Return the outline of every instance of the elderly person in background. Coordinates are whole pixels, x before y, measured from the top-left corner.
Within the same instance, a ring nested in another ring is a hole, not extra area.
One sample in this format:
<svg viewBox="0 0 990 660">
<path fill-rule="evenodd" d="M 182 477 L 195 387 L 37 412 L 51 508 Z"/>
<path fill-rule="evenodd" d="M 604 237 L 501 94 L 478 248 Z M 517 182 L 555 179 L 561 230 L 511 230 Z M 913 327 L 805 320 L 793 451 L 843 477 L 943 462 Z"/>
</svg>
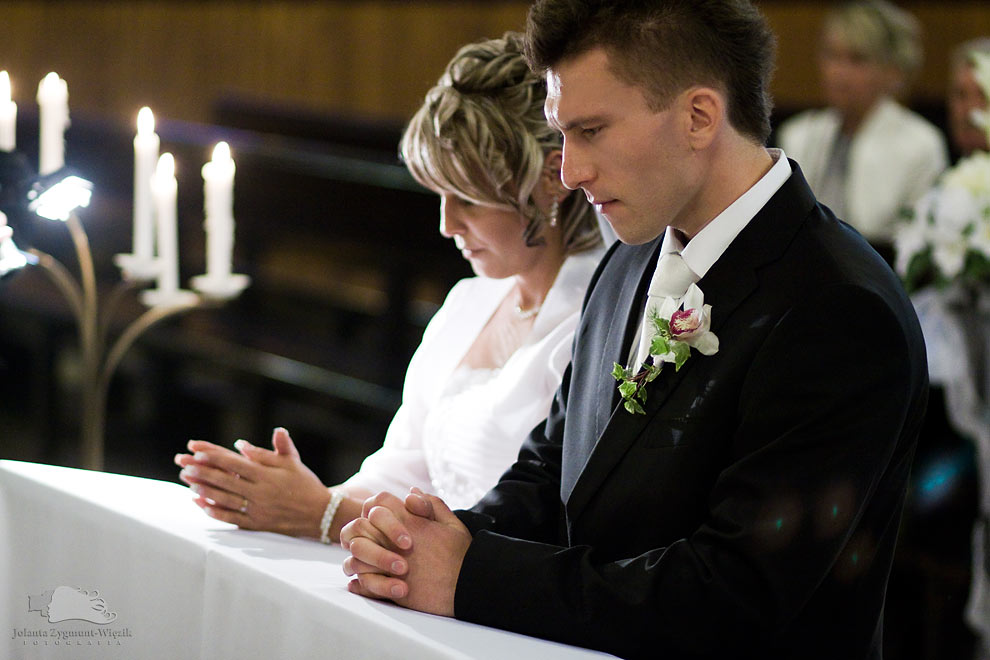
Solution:
<svg viewBox="0 0 990 660">
<path fill-rule="evenodd" d="M 950 63 L 950 74 L 947 107 L 948 126 L 952 149 L 955 155 L 962 158 L 977 150 L 990 151 L 986 129 L 975 122 L 973 110 L 987 111 L 990 106 L 990 101 L 974 75 L 973 53 L 981 53 L 990 58 L 990 36 L 968 41 L 958 46 L 953 52 Z"/>
<path fill-rule="evenodd" d="M 387 432 L 382 449 L 366 459 L 357 475 L 329 490 L 302 462 L 285 429 L 274 430 L 272 451 L 237 441 L 239 454 L 204 441 L 189 441 L 190 453 L 176 456 L 182 478 L 196 494 L 195 501 L 209 516 L 247 528 L 337 541 L 341 527 L 359 515 L 364 498 L 381 490 L 404 494 L 411 487 L 438 494 L 463 507 L 473 505 L 513 462 L 526 435 L 546 415 L 567 363 L 584 293 L 603 251 L 596 216 L 582 193 L 568 190 L 561 185 L 561 135 L 547 125 L 543 109 L 547 91 L 543 77 L 530 71 L 521 51 L 521 36 L 510 32 L 503 38 L 467 45 L 458 52 L 407 127 L 401 142 L 401 155 L 415 179 L 440 196 L 440 233 L 452 240 L 479 276 L 458 282 L 428 326 L 407 371 L 402 403 Z"/>
<path fill-rule="evenodd" d="M 824 93 L 829 108 L 807 111 L 785 122 L 779 130 L 779 144 L 789 156 L 798 161 L 818 199 L 856 228 L 882 252 L 890 253 L 893 231 L 901 209 L 917 200 L 933 183 L 948 163 L 947 148 L 939 130 L 921 117 L 903 107 L 894 99 L 923 61 L 918 24 L 910 14 L 883 0 L 862 0 L 843 5 L 829 13 L 825 22 L 819 61 Z"/>
</svg>

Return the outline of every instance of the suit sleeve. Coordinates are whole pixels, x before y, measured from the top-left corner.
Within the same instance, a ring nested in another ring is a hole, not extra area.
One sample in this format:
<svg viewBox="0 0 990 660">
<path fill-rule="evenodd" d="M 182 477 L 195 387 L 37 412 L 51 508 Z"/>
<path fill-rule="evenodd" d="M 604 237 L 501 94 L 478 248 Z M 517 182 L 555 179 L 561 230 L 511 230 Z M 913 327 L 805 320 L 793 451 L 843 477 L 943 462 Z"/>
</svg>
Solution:
<svg viewBox="0 0 990 660">
<path fill-rule="evenodd" d="M 515 537 L 515 529 L 478 528 L 461 568 L 454 602 L 457 618 L 626 656 L 667 657 L 738 657 L 741 650 L 758 648 L 788 627 L 819 590 L 856 591 L 856 580 L 867 574 L 873 556 L 896 537 L 896 518 L 890 523 L 890 511 L 897 511 L 909 467 L 913 440 L 899 442 L 904 428 L 915 428 L 925 405 L 914 406 L 927 378 L 918 368 L 917 344 L 902 314 L 873 292 L 838 286 L 784 313 L 754 355 L 741 388 L 732 438 L 726 438 L 730 458 L 720 470 L 710 493 L 705 520 L 687 538 L 669 539 L 658 529 L 656 546 L 629 557 L 609 556 L 607 547 L 566 546 Z M 617 527 L 610 532 L 619 540 L 625 531 Z M 641 506 L 654 504 L 645 496 Z"/>
</svg>

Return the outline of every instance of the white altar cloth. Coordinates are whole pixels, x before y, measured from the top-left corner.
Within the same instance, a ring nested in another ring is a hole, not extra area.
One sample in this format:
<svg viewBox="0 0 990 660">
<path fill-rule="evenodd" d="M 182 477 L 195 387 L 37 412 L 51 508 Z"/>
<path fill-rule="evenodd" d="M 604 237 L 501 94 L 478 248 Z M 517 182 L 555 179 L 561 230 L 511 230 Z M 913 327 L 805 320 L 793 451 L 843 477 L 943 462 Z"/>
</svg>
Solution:
<svg viewBox="0 0 990 660">
<path fill-rule="evenodd" d="M 208 518 L 192 503 L 190 492 L 179 484 L 0 459 L 0 621 L 4 640 L 0 657 L 14 660 L 144 658 L 224 659 L 363 658 L 507 658 L 574 659 L 612 656 L 414 611 L 349 594 L 340 565 L 347 554 L 340 548 L 274 534 L 244 531 Z"/>
</svg>

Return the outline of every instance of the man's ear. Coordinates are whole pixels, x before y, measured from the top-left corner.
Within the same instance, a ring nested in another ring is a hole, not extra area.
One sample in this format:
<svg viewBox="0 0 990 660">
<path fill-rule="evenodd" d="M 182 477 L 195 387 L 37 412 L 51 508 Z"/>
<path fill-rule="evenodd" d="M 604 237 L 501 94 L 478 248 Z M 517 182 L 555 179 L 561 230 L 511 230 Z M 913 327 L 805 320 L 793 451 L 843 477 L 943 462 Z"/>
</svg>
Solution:
<svg viewBox="0 0 990 660">
<path fill-rule="evenodd" d="M 715 89 L 708 87 L 695 87 L 686 91 L 683 99 L 689 118 L 689 122 L 687 138 L 692 149 L 696 151 L 702 150 L 710 145 L 726 120 L 726 105 L 723 95 Z"/>
</svg>

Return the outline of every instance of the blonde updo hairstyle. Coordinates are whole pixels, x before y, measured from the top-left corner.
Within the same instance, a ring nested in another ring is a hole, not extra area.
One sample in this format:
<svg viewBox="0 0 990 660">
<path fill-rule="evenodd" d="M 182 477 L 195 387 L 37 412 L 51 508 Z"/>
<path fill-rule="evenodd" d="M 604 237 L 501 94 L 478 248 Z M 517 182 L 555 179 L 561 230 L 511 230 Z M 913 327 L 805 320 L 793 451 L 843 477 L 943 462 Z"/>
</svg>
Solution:
<svg viewBox="0 0 990 660">
<path fill-rule="evenodd" d="M 903 84 L 908 84 L 924 63 L 920 24 L 912 14 L 885 0 L 858 0 L 843 5 L 829 13 L 825 22 L 826 30 L 833 30 L 842 35 L 852 48 L 866 56 L 872 62 L 899 72 Z"/>
<path fill-rule="evenodd" d="M 536 207 L 532 194 L 543 175 L 546 155 L 561 146 L 561 135 L 547 124 L 544 112 L 546 89 L 544 78 L 530 70 L 522 53 L 522 35 L 510 31 L 501 38 L 469 44 L 458 51 L 407 126 L 400 142 L 401 156 L 413 177 L 422 185 L 439 194 L 455 194 L 474 203 L 516 211 L 529 221 L 522 235 L 528 247 L 543 243 L 540 234 L 550 219 Z M 558 218 L 566 254 L 573 254 L 600 245 L 601 239 L 593 209 L 581 193 L 571 191 L 559 204 Z"/>
</svg>

